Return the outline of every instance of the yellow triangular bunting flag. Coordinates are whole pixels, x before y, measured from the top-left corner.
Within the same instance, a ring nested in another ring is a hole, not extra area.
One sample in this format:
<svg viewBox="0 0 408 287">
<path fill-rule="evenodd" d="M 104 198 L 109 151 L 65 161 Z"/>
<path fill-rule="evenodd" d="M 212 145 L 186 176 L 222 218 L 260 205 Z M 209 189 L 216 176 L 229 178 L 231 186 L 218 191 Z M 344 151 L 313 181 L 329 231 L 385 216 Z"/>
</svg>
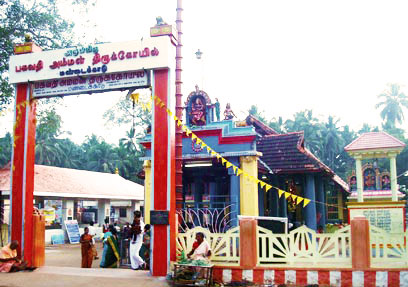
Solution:
<svg viewBox="0 0 408 287">
<path fill-rule="evenodd" d="M 292 200 L 296 203 L 296 198 L 299 196 L 292 194 L 291 196 Z"/>
<path fill-rule="evenodd" d="M 272 187 L 271 185 L 267 184 L 266 185 L 265 191 L 269 191 Z"/>
<path fill-rule="evenodd" d="M 212 156 L 216 156 L 218 154 L 213 150 L 210 151 L 210 152 Z M 207 149 L 209 148 L 208 146 Z"/>
<path fill-rule="evenodd" d="M 287 199 L 291 194 L 288 192 L 284 192 L 285 199 Z"/>
<path fill-rule="evenodd" d="M 167 112 L 169 116 L 172 116 L 172 113 L 170 109 L 168 108 L 166 108 L 166 112 Z"/>
<path fill-rule="evenodd" d="M 175 114 L 174 117 L 173 117 L 176 122 L 178 119 L 178 118 Z"/>
<path fill-rule="evenodd" d="M 262 188 L 267 184 L 265 182 L 261 181 L 259 181 L 261 188 Z"/>
<path fill-rule="evenodd" d="M 237 172 L 237 176 L 239 176 L 244 173 L 243 172 L 242 170 L 238 168 Z"/>
<path fill-rule="evenodd" d="M 182 123 L 179 119 L 177 122 L 177 126 L 181 126 L 182 124 Z"/>
<path fill-rule="evenodd" d="M 238 168 L 234 165 L 232 166 L 234 173 L 235 175 L 236 173 Z"/>
<path fill-rule="evenodd" d="M 228 161 L 226 161 L 226 167 L 227 169 L 233 165 Z"/>
<path fill-rule="evenodd" d="M 162 101 L 160 104 L 160 108 L 163 108 L 165 105 Z"/>
<path fill-rule="evenodd" d="M 225 165 L 223 164 L 227 162 L 227 160 L 222 157 L 221 158 L 222 165 Z"/>
<path fill-rule="evenodd" d="M 212 155 L 212 151 L 210 147 L 208 146 L 206 146 L 207 152 L 210 153 L 210 151 Z"/>
<path fill-rule="evenodd" d="M 303 205 L 303 207 L 305 207 L 309 204 L 311 200 L 306 198 L 304 198 Z"/>
<path fill-rule="evenodd" d="M 304 198 L 299 196 L 297 198 L 296 204 L 300 204 L 301 202 Z"/>
<path fill-rule="evenodd" d="M 187 127 L 186 129 L 186 134 L 188 137 L 191 133 L 192 135 L 191 129 L 190 131 Z"/>
<path fill-rule="evenodd" d="M 133 102 L 138 103 L 139 101 L 139 93 L 133 93 L 135 94 L 131 94 L 130 96 L 133 101 Z"/>
<path fill-rule="evenodd" d="M 284 192 L 284 190 L 278 189 L 276 190 L 278 190 L 278 194 L 279 198 L 281 197 Z"/>
<path fill-rule="evenodd" d="M 207 143 L 206 145 L 205 142 L 202 142 L 201 147 L 202 145 L 202 149 L 203 148 L 207 147 Z"/>
<path fill-rule="evenodd" d="M 191 138 L 192 136 L 192 140 L 198 139 L 197 138 L 197 137 L 193 132 Z"/>
<path fill-rule="evenodd" d="M 199 145 L 203 142 L 202 141 L 201 139 L 197 137 L 196 142 L 197 145 Z"/>
</svg>

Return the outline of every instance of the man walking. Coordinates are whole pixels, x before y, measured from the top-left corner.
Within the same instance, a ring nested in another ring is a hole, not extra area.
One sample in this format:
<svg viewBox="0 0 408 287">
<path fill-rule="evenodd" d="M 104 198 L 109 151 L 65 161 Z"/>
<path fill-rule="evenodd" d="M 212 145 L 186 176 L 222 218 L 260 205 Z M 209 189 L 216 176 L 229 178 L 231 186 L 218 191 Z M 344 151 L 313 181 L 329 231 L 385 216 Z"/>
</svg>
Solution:
<svg viewBox="0 0 408 287">
<path fill-rule="evenodd" d="M 143 242 L 143 235 L 144 225 L 145 225 L 141 219 L 141 212 L 139 211 L 135 211 L 134 214 L 134 219 L 132 225 L 130 229 L 129 237 L 130 245 L 130 252 L 131 268 L 135 270 L 145 269 L 145 264 L 144 260 L 140 257 L 139 253 Z"/>
</svg>

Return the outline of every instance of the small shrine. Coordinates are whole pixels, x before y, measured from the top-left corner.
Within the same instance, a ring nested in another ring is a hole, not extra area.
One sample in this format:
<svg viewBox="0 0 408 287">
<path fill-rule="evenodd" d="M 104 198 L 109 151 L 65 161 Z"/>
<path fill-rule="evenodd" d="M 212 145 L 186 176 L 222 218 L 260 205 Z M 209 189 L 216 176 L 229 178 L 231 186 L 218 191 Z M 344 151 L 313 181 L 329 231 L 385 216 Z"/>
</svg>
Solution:
<svg viewBox="0 0 408 287">
<path fill-rule="evenodd" d="M 364 164 L 362 168 L 363 184 L 363 191 L 389 191 L 388 193 L 391 194 L 391 181 L 390 172 L 386 169 L 381 170 L 378 166 L 377 160 L 375 160 L 374 163 L 368 163 Z M 351 192 L 357 193 L 357 178 L 355 170 L 353 170 L 351 175 L 349 176 L 347 181 L 350 187 Z M 369 193 L 367 192 L 367 196 L 375 196 L 375 193 Z M 387 197 L 386 193 L 384 196 Z"/>
<path fill-rule="evenodd" d="M 397 179 L 396 158 L 399 153 L 405 148 L 405 144 L 399 140 L 385 132 L 372 132 L 363 134 L 344 148 L 346 152 L 355 159 L 356 165 L 356 169 L 348 178 L 351 194 L 348 198 L 349 220 L 357 216 L 363 216 L 367 217 L 372 225 L 382 228 L 389 232 L 403 232 L 405 229 L 404 218 L 405 210 L 405 201 L 399 200 L 405 195 L 398 191 Z M 385 169 L 381 169 L 378 164 L 378 159 L 389 159 L 389 171 Z M 363 165 L 363 161 L 368 161 Z"/>
</svg>

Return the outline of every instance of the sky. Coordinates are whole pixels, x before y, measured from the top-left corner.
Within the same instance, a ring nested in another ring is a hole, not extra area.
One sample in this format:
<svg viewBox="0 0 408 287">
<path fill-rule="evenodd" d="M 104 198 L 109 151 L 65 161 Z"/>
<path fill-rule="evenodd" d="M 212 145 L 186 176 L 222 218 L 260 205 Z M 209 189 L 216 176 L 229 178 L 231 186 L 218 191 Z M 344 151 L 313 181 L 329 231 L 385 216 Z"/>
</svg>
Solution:
<svg viewBox="0 0 408 287">
<path fill-rule="evenodd" d="M 340 120 L 339 126 L 350 125 L 352 129 L 359 130 L 365 122 L 376 126 L 381 124 L 380 111 L 375 109 L 379 94 L 386 90 L 389 83 L 400 83 L 403 91 L 408 93 L 408 16 L 408 1 L 366 1 L 296 0 L 286 1 L 264 0 L 240 1 L 222 0 L 183 0 L 183 61 L 182 88 L 184 101 L 197 84 L 213 99 L 218 98 L 223 109 L 228 101 L 238 118 L 244 119 L 251 105 L 257 105 L 268 119 L 281 116 L 285 120 L 293 117 L 294 113 L 310 108 L 323 121 L 331 114 Z M 177 0 L 122 0 L 116 1 L 98 0 L 96 5 L 86 14 L 76 14 L 67 9 L 63 9 L 65 15 L 76 22 L 78 35 L 84 35 L 84 42 L 119 42 L 149 37 L 149 28 L 155 25 L 155 18 L 160 15 L 167 23 L 175 25 Z M 86 135 L 97 134 L 114 144 L 124 133 L 124 127 L 113 129 L 105 126 L 101 115 L 124 93 L 111 93 L 66 97 L 61 112 L 65 130 L 71 131 L 73 140 L 78 143 L 82 142 Z M 201 60 L 197 60 L 195 54 L 199 48 L 203 53 Z"/>
</svg>

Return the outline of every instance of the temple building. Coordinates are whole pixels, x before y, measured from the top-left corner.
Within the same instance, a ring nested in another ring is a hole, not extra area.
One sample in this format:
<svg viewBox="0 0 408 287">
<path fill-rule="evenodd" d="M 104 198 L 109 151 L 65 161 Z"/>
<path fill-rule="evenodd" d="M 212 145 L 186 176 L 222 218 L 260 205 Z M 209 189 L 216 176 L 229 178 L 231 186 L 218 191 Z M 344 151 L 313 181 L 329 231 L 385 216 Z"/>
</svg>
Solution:
<svg viewBox="0 0 408 287">
<path fill-rule="evenodd" d="M 311 199 L 311 203 L 306 206 L 294 204 L 283 196 L 279 198 L 277 190 L 273 188 L 267 192 L 255 183 L 250 182 L 239 176 L 232 169 L 228 169 L 214 156 L 184 133 L 182 153 L 183 157 L 183 200 L 176 203 L 180 226 L 191 224 L 207 226 L 215 230 L 224 230 L 237 225 L 239 215 L 264 216 L 286 218 L 295 226 L 304 224 L 314 229 L 329 222 L 343 222 L 346 214 L 344 204 L 349 193 L 347 184 L 305 147 L 303 132 L 280 134 L 250 115 L 243 121 L 234 121 L 235 116 L 229 102 L 221 115 L 219 100 L 212 101 L 207 93 L 197 88 L 190 93 L 185 102 L 184 124 L 198 137 L 221 156 L 250 175 L 283 190 Z M 149 222 L 151 179 L 151 146 L 152 134 L 147 134 L 140 142 L 147 149 L 144 159 L 146 221 Z"/>
</svg>

